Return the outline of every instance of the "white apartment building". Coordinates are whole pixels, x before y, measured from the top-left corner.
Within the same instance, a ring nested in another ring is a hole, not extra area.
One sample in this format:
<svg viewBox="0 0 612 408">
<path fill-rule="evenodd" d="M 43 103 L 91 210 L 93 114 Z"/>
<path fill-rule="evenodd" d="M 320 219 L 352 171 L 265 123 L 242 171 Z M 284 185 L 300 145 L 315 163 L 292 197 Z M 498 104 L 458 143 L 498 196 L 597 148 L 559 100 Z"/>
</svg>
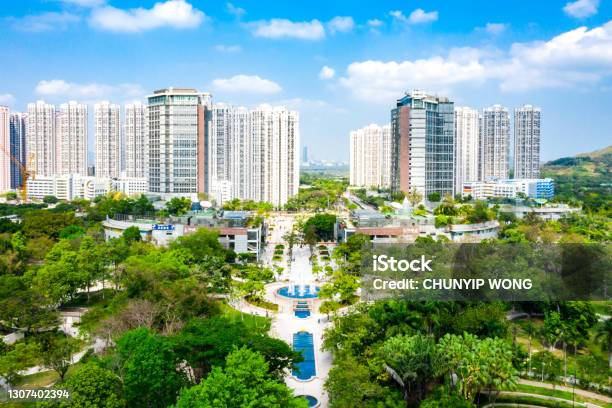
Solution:
<svg viewBox="0 0 612 408">
<path fill-rule="evenodd" d="M 465 197 L 470 196 L 474 199 L 481 200 L 494 197 L 501 198 L 517 198 L 520 192 L 527 197 L 538 199 L 551 199 L 554 195 L 554 181 L 549 178 L 545 179 L 501 179 L 497 180 L 491 179 L 484 181 L 465 182 L 463 185 L 462 194 Z"/>
<path fill-rule="evenodd" d="M 10 123 L 10 115 L 9 108 L 5 106 L 0 106 L 0 193 L 3 193 L 11 189 L 11 162 Z"/>
<path fill-rule="evenodd" d="M 456 189 L 455 193 L 460 193 L 464 182 L 479 180 L 479 114 L 477 110 L 467 107 L 455 107 L 455 131 L 456 135 L 455 142 L 455 185 Z"/>
<path fill-rule="evenodd" d="M 143 178 L 148 178 L 148 130 L 147 107 L 139 102 L 125 105 L 124 124 L 125 156 L 126 175 L 129 177 Z"/>
<path fill-rule="evenodd" d="M 60 105 L 56 115 L 56 174 L 76 174 L 87 175 L 87 150 L 88 128 L 88 112 L 87 105 L 78 103 L 74 100 Z"/>
<path fill-rule="evenodd" d="M 119 177 L 121 169 L 121 148 L 120 150 L 121 139 L 120 106 L 106 101 L 95 104 L 94 109 L 95 142 L 96 160 L 96 177 L 109 178 Z"/>
<path fill-rule="evenodd" d="M 541 128 L 541 109 L 530 105 L 525 105 L 514 110 L 514 176 L 517 178 L 538 178 L 540 171 L 540 150 Z"/>
<path fill-rule="evenodd" d="M 30 173 L 42 176 L 46 176 L 56 174 L 57 167 L 56 166 L 57 145 L 56 140 L 56 119 L 55 106 L 38 100 L 37 103 L 28 103 L 28 111 L 26 131 L 27 168 Z"/>
<path fill-rule="evenodd" d="M 509 169 L 510 127 L 510 123 L 508 109 L 499 105 L 494 105 L 483 110 L 480 139 L 481 146 L 481 173 L 480 180 L 485 180 L 493 178 L 504 179 L 508 177 Z"/>
<path fill-rule="evenodd" d="M 149 191 L 149 187 L 148 178 L 142 177 L 121 177 L 119 178 L 111 179 L 111 190 L 116 192 L 120 192 L 127 196 L 132 196 L 146 193 Z"/>
<path fill-rule="evenodd" d="M 391 183 L 391 133 L 389 124 L 382 126 L 371 124 L 369 126 L 350 132 L 350 184 L 354 186 L 371 187 L 390 187 Z"/>
<path fill-rule="evenodd" d="M 171 88 L 156 90 L 152 95 L 148 96 L 149 161 L 149 185 L 151 192 L 182 195 L 208 191 L 207 180 L 207 157 L 208 152 L 206 135 L 207 131 L 208 111 L 211 105 L 211 95 L 189 88 Z"/>
<path fill-rule="evenodd" d="M 218 203 L 236 198 L 270 202 L 276 206 L 283 206 L 290 197 L 296 194 L 299 186 L 299 117 L 297 112 L 289 111 L 283 107 L 273 107 L 264 105 L 252 110 L 242 107 L 234 107 L 223 104 L 215 104 L 212 108 L 210 124 L 209 153 L 209 193 Z"/>
</svg>

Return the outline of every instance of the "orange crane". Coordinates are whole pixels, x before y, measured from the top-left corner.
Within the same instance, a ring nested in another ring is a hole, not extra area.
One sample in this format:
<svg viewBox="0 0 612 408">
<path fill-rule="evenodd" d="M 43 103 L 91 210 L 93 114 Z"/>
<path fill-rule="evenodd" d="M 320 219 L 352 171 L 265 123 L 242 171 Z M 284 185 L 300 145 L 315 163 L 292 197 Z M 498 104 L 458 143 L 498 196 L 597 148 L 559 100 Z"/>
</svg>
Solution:
<svg viewBox="0 0 612 408">
<path fill-rule="evenodd" d="M 29 172 L 25 166 L 7 150 L 5 146 L 0 146 L 5 155 L 10 158 L 10 160 L 18 166 L 21 172 L 21 183 L 20 192 L 21 202 L 23 203 L 27 202 L 27 179 L 34 179 L 36 173 L 32 172 Z M 30 161 L 33 161 L 33 153 L 30 157 Z"/>
</svg>

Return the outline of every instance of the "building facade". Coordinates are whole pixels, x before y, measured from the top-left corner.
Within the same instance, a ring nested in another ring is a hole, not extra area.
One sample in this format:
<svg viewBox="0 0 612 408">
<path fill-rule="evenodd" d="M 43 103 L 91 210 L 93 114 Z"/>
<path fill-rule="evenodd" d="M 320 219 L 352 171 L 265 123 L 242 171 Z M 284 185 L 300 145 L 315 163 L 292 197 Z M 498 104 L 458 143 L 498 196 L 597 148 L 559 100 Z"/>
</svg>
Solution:
<svg viewBox="0 0 612 408">
<path fill-rule="evenodd" d="M 96 177 L 107 178 L 115 178 L 120 176 L 121 168 L 121 129 L 120 106 L 106 101 L 94 105 L 95 146 L 96 154 Z"/>
<path fill-rule="evenodd" d="M 10 113 L 10 153 L 13 158 L 10 163 L 11 189 L 17 189 L 22 187 L 23 178 L 22 169 L 25 168 L 26 162 L 26 136 L 27 114 L 16 112 Z"/>
<path fill-rule="evenodd" d="M 369 126 L 350 132 L 350 184 L 354 186 L 371 187 L 390 187 L 391 183 L 391 134 L 390 125 L 379 126 L 374 123 Z"/>
<path fill-rule="evenodd" d="M 141 103 L 125 104 L 124 117 L 125 162 L 126 170 L 127 177 L 148 178 L 148 130 L 147 107 Z"/>
<path fill-rule="evenodd" d="M 202 93 L 190 88 L 170 88 L 158 90 L 148 97 L 149 163 L 149 187 L 152 192 L 175 194 L 203 193 L 208 191 L 208 171 L 207 167 L 208 141 L 207 132 L 211 102 L 210 94 Z"/>
<path fill-rule="evenodd" d="M 54 105 L 45 103 L 44 101 L 36 101 L 38 102 L 28 104 L 26 135 L 27 170 L 32 174 L 43 176 L 52 175 L 56 174 L 56 150 L 57 146 L 56 139 L 56 114 Z"/>
<path fill-rule="evenodd" d="M 518 198 L 521 194 L 527 197 L 537 199 L 552 199 L 554 196 L 554 181 L 549 178 L 544 179 L 504 179 L 469 182 L 464 183 L 462 193 L 464 197 L 470 196 L 474 199 L 478 200 L 482 200 L 490 198 Z"/>
<path fill-rule="evenodd" d="M 414 91 L 397 100 L 396 108 L 391 113 L 392 162 L 391 171 L 391 185 L 393 190 L 407 192 L 415 191 L 426 196 L 431 193 L 438 192 L 443 196 L 454 193 L 454 150 L 455 144 L 454 103 L 447 98 L 429 95 L 419 91 Z"/>
<path fill-rule="evenodd" d="M 61 104 L 56 116 L 56 174 L 74 174 L 87 175 L 87 151 L 88 129 L 88 112 L 87 105 L 78 103 L 73 100 L 67 103 Z"/>
<path fill-rule="evenodd" d="M 8 107 L 4 106 L 0 106 L 0 193 L 3 193 L 11 189 L 11 158 L 10 154 L 11 149 L 10 140 L 10 112 Z"/>
<path fill-rule="evenodd" d="M 483 110 L 480 136 L 481 152 L 481 171 L 480 180 L 485 180 L 493 178 L 504 179 L 508 177 L 509 172 L 510 132 L 510 122 L 508 109 L 499 105 L 494 105 Z"/>
<path fill-rule="evenodd" d="M 455 110 L 455 131 L 456 135 L 455 158 L 455 193 L 460 193 L 464 182 L 479 180 L 479 114 L 477 110 L 467 107 L 457 107 Z"/>
<path fill-rule="evenodd" d="M 541 109 L 530 105 L 525 105 L 515 110 L 514 115 L 514 178 L 538 178 L 540 173 L 540 150 L 541 128 Z"/>
</svg>

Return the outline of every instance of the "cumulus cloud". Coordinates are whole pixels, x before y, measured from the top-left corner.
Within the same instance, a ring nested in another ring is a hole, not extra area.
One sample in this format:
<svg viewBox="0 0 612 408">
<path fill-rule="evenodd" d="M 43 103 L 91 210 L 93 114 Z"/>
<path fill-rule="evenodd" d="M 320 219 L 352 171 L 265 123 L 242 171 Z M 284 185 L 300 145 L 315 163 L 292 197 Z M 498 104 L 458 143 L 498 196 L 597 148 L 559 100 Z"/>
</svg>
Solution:
<svg viewBox="0 0 612 408">
<path fill-rule="evenodd" d="M 355 23 L 352 17 L 348 16 L 337 16 L 330 20 L 327 25 L 331 33 L 340 32 L 347 32 L 351 31 L 354 27 Z"/>
<path fill-rule="evenodd" d="M 0 94 L 0 105 L 4 105 L 8 106 L 13 104 L 15 100 L 14 96 L 12 94 L 6 93 L 4 94 Z"/>
<path fill-rule="evenodd" d="M 389 101 L 405 91 L 414 88 L 439 90 L 451 88 L 458 85 L 479 85 L 486 81 L 496 81 L 502 91 L 519 92 L 533 89 L 580 86 L 595 84 L 605 78 L 612 77 L 612 21 L 601 26 L 590 29 L 582 27 L 560 34 L 547 41 L 539 41 L 527 43 L 515 43 L 509 49 L 493 52 L 472 48 L 451 49 L 447 55 L 437 55 L 422 59 L 399 61 L 388 61 L 372 60 L 353 62 L 348 66 L 346 75 L 338 80 L 345 87 L 359 99 L 377 101 Z"/>
<path fill-rule="evenodd" d="M 322 79 L 332 79 L 335 75 L 335 70 L 327 66 L 323 66 L 321 70 L 320 69 L 319 78 Z"/>
<path fill-rule="evenodd" d="M 227 53 L 236 53 L 242 51 L 242 47 L 239 45 L 227 45 L 219 44 L 214 47 L 216 51 Z"/>
<path fill-rule="evenodd" d="M 389 14 L 397 20 L 404 23 L 411 24 L 422 24 L 437 21 L 438 17 L 438 11 L 425 12 L 423 9 L 419 8 L 411 12 L 411 13 L 407 18 L 401 11 L 397 10 L 391 11 Z"/>
<path fill-rule="evenodd" d="M 503 33 L 508 28 L 508 24 L 502 23 L 492 23 L 488 23 L 487 22 L 483 30 L 492 35 L 497 35 Z"/>
<path fill-rule="evenodd" d="M 120 32 L 125 32 L 134 33 L 162 27 L 166 26 L 181 29 L 194 28 L 198 26 L 206 19 L 206 15 L 201 11 L 195 8 L 184 0 L 166 0 L 168 1 L 155 3 L 153 7 L 149 9 L 142 8 L 126 9 L 121 9 L 110 6 L 101 7 L 93 10 L 90 19 L 90 24 L 95 27 L 105 30 Z"/>
<path fill-rule="evenodd" d="M 575 1 L 566 3 L 563 9 L 566 14 L 572 17 L 580 19 L 589 17 L 598 13 L 599 0 L 577 0 Z"/>
<path fill-rule="evenodd" d="M 107 0 L 59 0 L 63 3 L 68 5 L 72 5 L 85 8 L 91 8 L 100 6 L 105 4 Z"/>
<path fill-rule="evenodd" d="M 296 22 L 286 19 L 273 19 L 269 20 L 258 21 L 251 24 L 254 36 L 259 37 L 275 39 L 284 38 L 293 38 L 305 40 L 319 40 L 325 37 L 325 30 L 323 25 L 320 21 L 315 19 L 310 21 Z"/>
<path fill-rule="evenodd" d="M 230 78 L 221 78 L 213 80 L 212 85 L 215 88 L 221 91 L 228 92 L 242 92 L 264 94 L 272 94 L 280 92 L 282 89 L 280 85 L 273 81 L 262 78 L 256 75 L 249 75 L 239 74 L 241 75 L 236 75 Z"/>
<path fill-rule="evenodd" d="M 67 12 L 46 12 L 35 15 L 28 15 L 18 18 L 11 17 L 7 19 L 15 29 L 24 31 L 37 32 L 56 30 L 64 30 L 70 25 L 80 21 L 80 16 Z"/>
<path fill-rule="evenodd" d="M 140 85 L 131 83 L 125 83 L 116 85 L 112 85 L 100 83 L 77 83 L 66 81 L 62 79 L 54 79 L 50 80 L 40 80 L 34 91 L 40 96 L 54 98 L 70 98 L 88 101 L 103 99 L 113 99 L 138 98 L 143 96 L 144 92 Z"/>
<path fill-rule="evenodd" d="M 367 25 L 370 27 L 376 28 L 382 26 L 383 24 L 383 22 L 381 20 L 377 19 L 372 19 L 367 21 Z"/>
<path fill-rule="evenodd" d="M 238 7 L 228 2 L 226 6 L 228 13 L 232 14 L 233 15 L 237 18 L 241 18 L 242 16 L 246 14 L 246 10 L 244 8 Z"/>
</svg>

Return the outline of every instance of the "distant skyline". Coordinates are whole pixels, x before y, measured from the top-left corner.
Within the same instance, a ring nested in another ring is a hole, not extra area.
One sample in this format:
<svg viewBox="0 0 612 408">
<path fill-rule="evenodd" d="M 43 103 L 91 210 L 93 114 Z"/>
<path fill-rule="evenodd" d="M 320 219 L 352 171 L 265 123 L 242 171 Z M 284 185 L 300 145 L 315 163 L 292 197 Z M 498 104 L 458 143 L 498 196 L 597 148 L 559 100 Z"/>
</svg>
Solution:
<svg viewBox="0 0 612 408">
<path fill-rule="evenodd" d="M 514 0 L 501 3 L 492 1 L 451 2 L 442 0 L 379 1 L 362 8 L 350 1 L 291 3 L 261 0 L 218 2 L 187 0 L 131 1 L 103 0 L 27 0 L 4 3 L 0 11 L 0 48 L 3 62 L 0 66 L 0 105 L 8 105 L 14 111 L 25 111 L 27 103 L 40 99 L 57 104 L 73 100 L 89 104 L 90 127 L 94 103 L 104 100 L 122 104 L 142 100 L 155 89 L 171 86 L 192 87 L 212 93 L 214 101 L 252 107 L 262 103 L 281 105 L 300 111 L 302 146 L 308 146 L 309 156 L 329 160 L 349 160 L 349 132 L 373 123 L 387 124 L 396 99 L 414 88 L 449 97 L 457 105 L 479 109 L 500 103 L 511 110 L 526 103 L 542 107 L 542 162 L 610 145 L 612 93 L 612 2 L 593 0 L 530 2 Z M 91 131 L 88 150 L 94 149 Z"/>
</svg>

